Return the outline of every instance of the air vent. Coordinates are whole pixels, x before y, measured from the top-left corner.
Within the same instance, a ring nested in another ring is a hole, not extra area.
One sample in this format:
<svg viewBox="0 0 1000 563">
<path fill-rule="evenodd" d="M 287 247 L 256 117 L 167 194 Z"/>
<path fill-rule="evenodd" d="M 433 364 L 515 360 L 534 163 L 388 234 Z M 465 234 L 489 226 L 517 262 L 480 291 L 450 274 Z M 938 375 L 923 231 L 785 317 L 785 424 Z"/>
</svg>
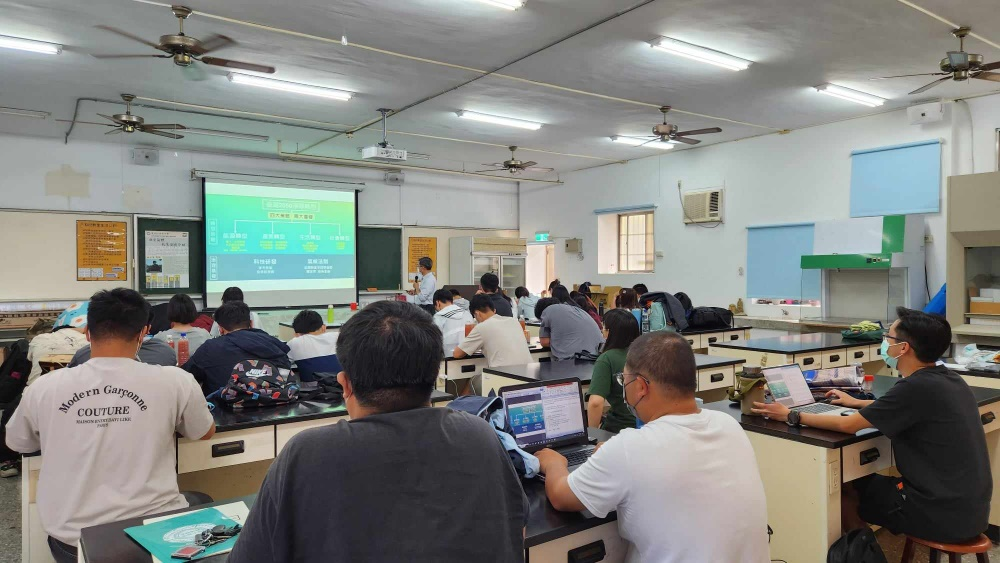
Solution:
<svg viewBox="0 0 1000 563">
<path fill-rule="evenodd" d="M 683 197 L 684 223 L 688 224 L 695 223 L 722 222 L 723 190 L 719 189 L 686 193 Z"/>
</svg>

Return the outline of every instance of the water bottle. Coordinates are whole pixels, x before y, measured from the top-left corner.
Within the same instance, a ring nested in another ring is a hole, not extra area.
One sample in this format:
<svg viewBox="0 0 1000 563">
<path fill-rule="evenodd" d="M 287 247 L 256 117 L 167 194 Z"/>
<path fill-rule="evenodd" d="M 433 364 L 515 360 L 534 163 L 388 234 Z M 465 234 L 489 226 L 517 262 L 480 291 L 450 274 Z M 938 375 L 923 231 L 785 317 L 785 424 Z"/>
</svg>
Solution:
<svg viewBox="0 0 1000 563">
<path fill-rule="evenodd" d="M 864 376 L 862 387 L 862 391 L 867 394 L 871 394 L 873 391 L 874 379 L 874 375 L 868 374 Z"/>
<path fill-rule="evenodd" d="M 329 306 L 328 304 L 327 316 L 327 320 L 328 324 L 333 324 L 334 322 L 334 308 L 332 304 L 330 304 Z"/>
<path fill-rule="evenodd" d="M 647 333 L 650 331 L 650 327 L 649 310 L 644 307 L 641 314 L 641 333 Z"/>
<path fill-rule="evenodd" d="M 182 366 L 186 364 L 190 357 L 189 348 L 189 342 L 185 333 L 182 332 L 177 343 L 177 356 L 178 366 Z"/>
<path fill-rule="evenodd" d="M 171 349 L 175 349 L 175 344 L 172 335 L 168 335 L 166 340 L 167 344 Z"/>
</svg>

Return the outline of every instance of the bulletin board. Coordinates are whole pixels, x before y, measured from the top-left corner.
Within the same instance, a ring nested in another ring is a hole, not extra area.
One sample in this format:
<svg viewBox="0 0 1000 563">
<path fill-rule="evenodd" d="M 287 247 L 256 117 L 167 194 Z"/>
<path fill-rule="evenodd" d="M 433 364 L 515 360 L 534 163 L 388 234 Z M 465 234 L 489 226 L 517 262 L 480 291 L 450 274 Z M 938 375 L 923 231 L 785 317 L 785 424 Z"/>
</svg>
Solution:
<svg viewBox="0 0 1000 563">
<path fill-rule="evenodd" d="M 91 220 L 76 220 L 76 233 L 77 281 L 107 281 L 124 282 L 128 280 L 128 223 L 124 221 Z"/>
<path fill-rule="evenodd" d="M 133 276 L 125 274 L 123 279 L 92 281 L 78 281 L 78 221 L 93 222 L 125 223 L 124 247 L 127 265 L 132 259 L 132 216 L 111 214 L 16 211 L 0 210 L 0 236 L 4 240 L 3 275 L 0 279 L 0 298 L 4 301 L 46 301 L 86 299 L 99 290 L 133 286 Z"/>
<path fill-rule="evenodd" d="M 202 294 L 204 287 L 204 254 L 203 221 L 199 219 L 169 218 L 146 216 L 137 216 L 135 220 L 136 288 L 144 295 L 172 295 L 177 293 Z"/>
<path fill-rule="evenodd" d="M 438 264 L 437 255 L 437 237 L 408 237 L 408 278 L 418 271 L 418 262 L 421 257 L 429 257 L 433 263 L 431 271 L 436 273 Z"/>
</svg>

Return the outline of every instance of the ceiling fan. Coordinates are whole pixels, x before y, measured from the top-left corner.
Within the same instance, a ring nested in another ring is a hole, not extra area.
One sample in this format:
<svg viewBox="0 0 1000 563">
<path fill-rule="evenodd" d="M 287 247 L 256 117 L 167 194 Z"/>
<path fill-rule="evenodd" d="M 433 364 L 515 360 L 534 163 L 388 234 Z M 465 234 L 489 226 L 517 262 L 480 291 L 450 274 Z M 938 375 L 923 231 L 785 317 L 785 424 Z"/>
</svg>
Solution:
<svg viewBox="0 0 1000 563">
<path fill-rule="evenodd" d="M 1000 62 L 983 64 L 983 55 L 964 52 L 964 39 L 971 31 L 970 27 L 963 26 L 952 31 L 953 35 L 959 39 L 960 47 L 958 51 L 949 51 L 946 58 L 942 59 L 939 64 L 940 72 L 912 74 L 872 78 L 869 80 L 880 80 L 904 77 L 923 76 L 945 76 L 909 93 L 911 95 L 924 92 L 948 80 L 959 81 L 966 81 L 971 78 L 1000 82 L 1000 73 L 988 72 L 1000 68 Z"/>
<path fill-rule="evenodd" d="M 151 42 L 125 31 L 106 25 L 100 25 L 96 27 L 136 41 L 160 51 L 165 54 L 147 55 L 114 55 L 94 54 L 93 57 L 101 59 L 138 58 L 150 57 L 161 58 L 172 58 L 175 65 L 197 71 L 198 67 L 193 66 L 196 61 L 208 65 L 253 71 L 263 73 L 275 73 L 275 67 L 206 56 L 207 53 L 235 45 L 235 41 L 226 36 L 215 34 L 201 40 L 184 34 L 183 21 L 193 13 L 189 7 L 174 5 L 171 9 L 179 24 L 179 33 L 160 36 L 158 43 Z"/>
<path fill-rule="evenodd" d="M 105 133 L 106 135 L 123 133 L 132 133 L 136 131 L 162 136 L 174 139 L 180 139 L 184 136 L 173 133 L 170 133 L 162 130 L 183 130 L 187 128 L 179 124 L 145 124 L 143 118 L 139 116 L 131 114 L 131 103 L 136 96 L 129 94 L 122 94 L 121 97 L 126 103 L 126 112 L 122 114 L 117 114 L 110 116 L 98 113 L 99 116 L 113 122 L 113 124 L 98 124 L 114 128 Z"/>
<path fill-rule="evenodd" d="M 516 146 L 509 146 L 508 148 L 512 154 L 511 159 L 501 163 L 485 164 L 482 166 L 489 166 L 494 168 L 477 171 L 477 173 L 494 172 L 507 171 L 512 174 L 518 174 L 525 171 L 532 172 L 553 172 L 554 168 L 537 167 L 538 162 L 532 161 L 524 162 L 516 159 L 515 153 L 518 147 Z"/>
<path fill-rule="evenodd" d="M 660 111 L 663 115 L 663 123 L 655 125 L 652 130 L 654 135 L 650 140 L 637 146 L 643 146 L 654 142 L 677 143 L 682 143 L 690 145 L 700 144 L 701 140 L 688 138 L 689 136 L 723 132 L 721 128 L 716 127 L 685 131 L 678 131 L 678 126 L 667 123 L 667 114 L 670 110 L 672 106 L 661 106 Z"/>
</svg>

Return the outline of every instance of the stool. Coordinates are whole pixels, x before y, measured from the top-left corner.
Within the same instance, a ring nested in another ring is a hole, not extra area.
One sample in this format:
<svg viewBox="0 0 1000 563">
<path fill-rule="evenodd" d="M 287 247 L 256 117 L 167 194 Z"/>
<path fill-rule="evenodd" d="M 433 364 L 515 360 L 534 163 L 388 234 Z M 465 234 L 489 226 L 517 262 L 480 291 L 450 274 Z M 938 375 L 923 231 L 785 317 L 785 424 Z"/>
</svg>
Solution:
<svg viewBox="0 0 1000 563">
<path fill-rule="evenodd" d="M 962 554 L 977 554 L 977 563 L 989 563 L 988 551 L 992 547 L 992 543 L 987 536 L 982 534 L 977 538 L 965 543 L 952 544 L 929 541 L 910 536 L 906 536 L 901 563 L 911 563 L 914 555 L 914 544 L 922 545 L 929 548 L 929 557 L 930 563 L 939 563 L 939 557 L 941 553 L 948 554 L 950 563 L 960 563 Z"/>
</svg>

